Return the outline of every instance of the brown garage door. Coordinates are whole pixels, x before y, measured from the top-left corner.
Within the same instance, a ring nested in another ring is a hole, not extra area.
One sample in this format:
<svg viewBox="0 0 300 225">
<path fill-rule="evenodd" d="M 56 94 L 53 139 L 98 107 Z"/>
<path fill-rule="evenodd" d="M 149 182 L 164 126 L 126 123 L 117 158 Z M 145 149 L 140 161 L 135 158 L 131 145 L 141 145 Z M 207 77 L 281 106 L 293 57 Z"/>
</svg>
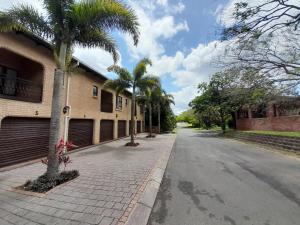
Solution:
<svg viewBox="0 0 300 225">
<path fill-rule="evenodd" d="M 114 137 L 113 133 L 114 129 L 113 130 L 114 125 L 114 121 L 112 120 L 101 120 L 100 125 L 100 142 L 104 142 L 106 141 L 113 140 L 113 135 Z"/>
<path fill-rule="evenodd" d="M 137 133 L 141 133 L 141 121 L 137 121 Z"/>
<path fill-rule="evenodd" d="M 0 167 L 6 166 L 39 158 L 46 156 L 48 151 L 50 119 L 24 118 L 8 117 L 3 119 L 1 123 L 0 136 Z"/>
<path fill-rule="evenodd" d="M 79 147 L 85 147 L 93 144 L 93 120 L 81 119 L 71 119 L 69 123 L 69 135 L 68 140 Z"/>
<path fill-rule="evenodd" d="M 126 121 L 124 120 L 119 120 L 118 123 L 118 138 L 125 137 L 126 135 Z"/>
</svg>

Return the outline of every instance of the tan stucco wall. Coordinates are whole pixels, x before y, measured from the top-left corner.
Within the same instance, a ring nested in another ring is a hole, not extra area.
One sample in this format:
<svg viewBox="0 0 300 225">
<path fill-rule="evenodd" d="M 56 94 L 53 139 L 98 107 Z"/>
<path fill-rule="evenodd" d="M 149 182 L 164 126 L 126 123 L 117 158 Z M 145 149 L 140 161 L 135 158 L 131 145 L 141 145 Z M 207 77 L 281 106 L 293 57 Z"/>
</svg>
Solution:
<svg viewBox="0 0 300 225">
<path fill-rule="evenodd" d="M 15 53 L 34 61 L 38 62 L 42 65 L 44 69 L 43 74 L 43 98 L 41 103 L 31 103 L 19 101 L 11 100 L 4 99 L 0 98 L 0 119 L 1 119 L 7 116 L 15 116 L 38 117 L 50 117 L 51 101 L 52 98 L 53 74 L 55 67 L 52 58 L 51 52 L 45 49 L 44 47 L 36 45 L 34 42 L 20 35 L 16 35 L 6 34 L 0 33 L 0 48 L 4 48 Z"/>
<path fill-rule="evenodd" d="M 41 46 L 36 45 L 33 41 L 21 35 L 9 34 L 0 33 L 0 48 L 5 48 L 13 52 L 28 58 L 41 64 L 44 69 L 43 79 L 44 83 L 43 90 L 43 98 L 41 103 L 33 103 L 4 99 L 0 98 L 0 121 L 7 116 L 32 117 L 43 117 L 50 118 L 51 108 L 53 77 L 55 66 L 51 51 Z M 129 98 L 123 95 L 123 104 L 122 111 L 115 111 L 116 97 L 116 93 L 112 90 L 114 109 L 113 113 L 104 113 L 100 111 L 100 99 L 101 90 L 103 87 L 103 81 L 97 78 L 97 75 L 90 74 L 84 71 L 70 74 L 69 102 L 69 106 L 71 106 L 70 119 L 74 118 L 83 119 L 94 119 L 94 136 L 93 140 L 94 144 L 99 143 L 100 129 L 100 119 L 107 119 L 114 120 L 115 127 L 114 132 L 114 138 L 117 138 L 117 120 L 127 120 L 127 136 L 129 133 L 129 124 L 131 107 L 130 106 L 131 102 Z M 97 98 L 93 97 L 92 92 L 94 84 L 98 87 L 99 95 Z M 137 120 L 143 121 L 142 115 L 140 113 L 140 107 L 137 107 Z M 128 98 L 128 107 L 125 106 L 125 99 Z"/>
<path fill-rule="evenodd" d="M 94 120 L 94 143 L 98 143 L 100 134 L 100 122 L 102 119 L 109 120 L 114 120 L 114 138 L 117 138 L 118 130 L 117 132 L 118 120 L 127 120 L 127 136 L 129 133 L 129 122 L 131 115 L 131 101 L 128 96 L 121 94 L 119 95 L 123 98 L 122 105 L 122 110 L 116 110 L 116 93 L 111 90 L 106 90 L 113 93 L 113 113 L 109 113 L 101 112 L 101 91 L 103 88 L 103 82 L 99 81 L 95 76 L 86 72 L 80 73 L 73 73 L 70 77 L 69 81 L 70 83 L 70 87 L 69 94 L 70 98 L 69 103 L 71 107 L 71 111 L 70 114 L 71 118 L 76 118 L 81 119 L 85 118 Z M 98 86 L 98 97 L 93 97 L 92 92 L 94 86 Z M 137 107 L 137 120 L 142 120 L 142 116 L 140 113 L 140 107 Z M 128 106 L 125 105 L 125 99 L 128 99 Z"/>
</svg>

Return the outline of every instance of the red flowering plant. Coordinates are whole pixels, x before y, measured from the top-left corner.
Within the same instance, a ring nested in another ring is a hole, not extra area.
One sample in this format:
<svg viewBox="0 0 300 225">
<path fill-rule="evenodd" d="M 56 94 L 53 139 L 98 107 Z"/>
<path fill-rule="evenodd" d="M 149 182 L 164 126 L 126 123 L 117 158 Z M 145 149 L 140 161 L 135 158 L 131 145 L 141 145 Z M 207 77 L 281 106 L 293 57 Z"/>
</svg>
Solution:
<svg viewBox="0 0 300 225">
<path fill-rule="evenodd" d="M 57 145 L 55 146 L 56 156 L 58 159 L 59 165 L 64 164 L 64 170 L 68 164 L 72 162 L 69 156 L 67 155 L 68 151 L 69 151 L 77 147 L 79 147 L 70 142 L 66 142 L 62 139 L 61 138 Z M 42 159 L 41 162 L 46 165 L 48 164 L 48 159 L 46 158 L 47 159 Z"/>
</svg>

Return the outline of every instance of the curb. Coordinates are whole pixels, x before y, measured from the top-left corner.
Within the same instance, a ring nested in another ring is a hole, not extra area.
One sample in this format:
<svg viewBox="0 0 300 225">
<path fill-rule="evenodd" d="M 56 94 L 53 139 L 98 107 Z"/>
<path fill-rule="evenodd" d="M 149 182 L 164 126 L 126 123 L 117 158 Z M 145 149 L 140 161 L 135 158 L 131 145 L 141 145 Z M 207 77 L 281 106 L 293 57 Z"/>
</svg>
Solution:
<svg viewBox="0 0 300 225">
<path fill-rule="evenodd" d="M 133 209 L 126 222 L 125 225 L 147 225 L 148 221 L 149 218 L 153 208 L 156 198 L 158 192 L 168 163 L 176 138 L 176 135 L 174 141 L 172 144 L 171 148 L 164 153 L 157 162 L 152 171 L 151 177 L 150 178 L 147 182 L 146 186 L 140 198 Z"/>
</svg>

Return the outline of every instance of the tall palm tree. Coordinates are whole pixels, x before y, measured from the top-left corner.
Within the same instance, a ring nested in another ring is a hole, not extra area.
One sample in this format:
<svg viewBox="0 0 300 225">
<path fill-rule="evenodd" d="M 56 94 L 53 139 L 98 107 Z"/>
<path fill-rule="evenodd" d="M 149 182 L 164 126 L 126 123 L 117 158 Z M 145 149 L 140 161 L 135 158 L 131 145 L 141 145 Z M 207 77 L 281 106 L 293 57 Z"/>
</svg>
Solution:
<svg viewBox="0 0 300 225">
<path fill-rule="evenodd" d="M 155 137 L 152 134 L 152 108 L 153 110 L 152 106 L 156 104 L 156 101 L 162 90 L 160 81 L 158 77 L 152 76 L 152 78 L 153 82 L 149 85 L 146 87 L 140 89 L 140 93 L 138 97 L 138 101 L 142 104 L 146 105 L 148 109 L 149 117 L 149 133 L 148 137 L 153 138 L 151 137 Z"/>
<path fill-rule="evenodd" d="M 161 133 L 161 106 L 164 105 L 164 106 L 168 105 L 168 106 L 172 104 L 175 105 L 174 99 L 173 95 L 169 94 L 168 94 L 163 90 L 162 89 L 161 95 L 158 95 L 157 104 L 158 121 L 158 133 Z"/>
<path fill-rule="evenodd" d="M 53 177 L 57 176 L 59 171 L 57 158 L 55 154 L 55 147 L 61 137 L 63 99 L 64 95 L 64 76 L 72 54 L 72 50 L 74 46 L 91 47 L 99 47 L 111 53 L 115 62 L 118 60 L 117 46 L 113 38 L 107 33 L 115 28 L 131 35 L 136 45 L 139 37 L 138 25 L 139 26 L 137 17 L 131 8 L 117 0 L 83 0 L 79 1 L 73 0 L 43 0 L 43 5 L 48 15 L 43 15 L 31 6 L 22 4 L 14 7 L 4 12 L 0 11 L 0 32 L 21 31 L 39 36 L 49 41 L 52 45 L 56 66 L 54 74 L 54 81 L 50 128 L 48 162 L 46 176 Z"/>
<path fill-rule="evenodd" d="M 104 87 L 116 90 L 117 94 L 124 92 L 128 89 L 132 89 L 131 113 L 131 141 L 126 145 L 131 146 L 137 146 L 138 144 L 134 142 L 135 119 L 136 92 L 141 89 L 145 89 L 154 82 L 153 77 L 151 76 L 145 76 L 146 72 L 146 66 L 152 64 L 150 60 L 145 58 L 139 61 L 134 69 L 132 75 L 127 69 L 114 65 L 108 68 L 108 71 L 116 73 L 118 76 L 118 78 L 114 80 L 110 80 L 106 81 Z"/>
</svg>

